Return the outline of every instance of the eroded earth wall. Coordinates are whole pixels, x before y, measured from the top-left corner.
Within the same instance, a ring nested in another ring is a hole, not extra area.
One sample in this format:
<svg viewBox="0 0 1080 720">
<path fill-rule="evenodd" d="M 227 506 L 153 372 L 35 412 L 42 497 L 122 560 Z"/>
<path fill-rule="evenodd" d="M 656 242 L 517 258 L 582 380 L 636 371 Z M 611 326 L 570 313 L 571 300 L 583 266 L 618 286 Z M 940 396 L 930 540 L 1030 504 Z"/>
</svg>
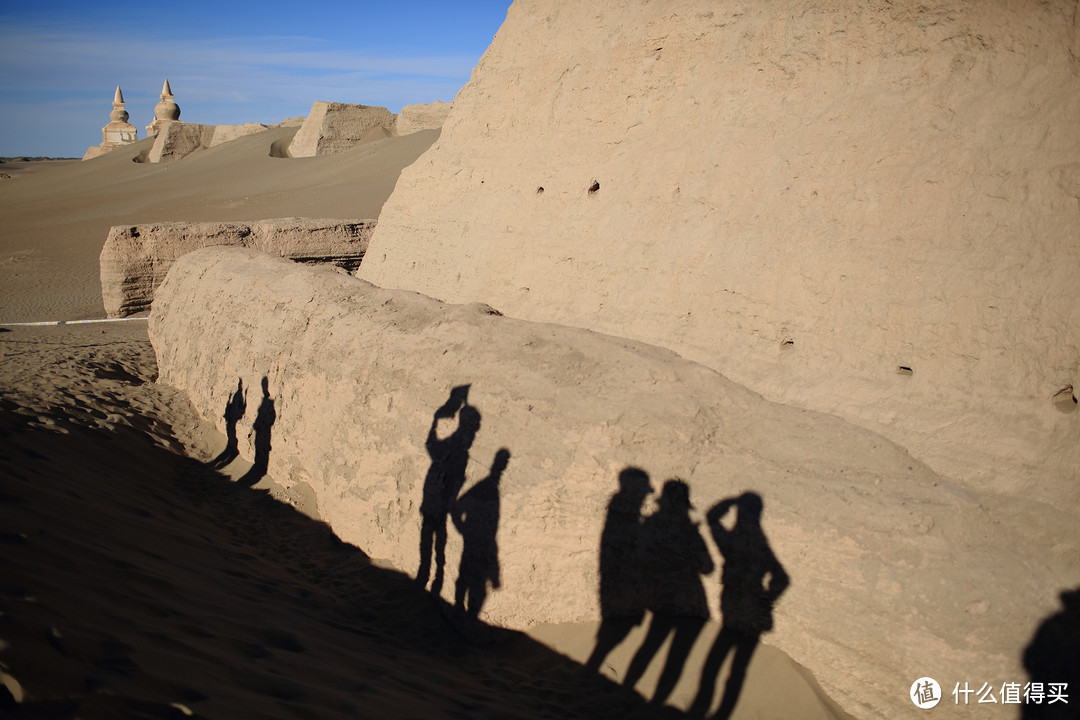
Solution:
<svg viewBox="0 0 1080 720">
<path fill-rule="evenodd" d="M 365 253 L 375 220 L 354 220 L 295 218 L 278 218 L 247 223 L 227 222 L 169 223 L 115 226 L 111 228 L 99 258 L 103 302 L 108 317 L 122 317 L 149 311 L 156 287 L 162 282 L 175 259 L 197 248 L 213 245 L 225 245 L 250 247 L 283 256 L 295 261 L 333 264 L 350 271 L 358 267 Z"/>
<path fill-rule="evenodd" d="M 423 516 L 454 466 L 464 467 L 464 484 L 446 499 L 449 517 L 486 481 L 490 537 L 482 544 L 496 560 L 497 579 L 478 616 L 486 622 L 514 628 L 598 618 L 601 550 L 620 531 L 604 519 L 626 469 L 641 468 L 655 492 L 642 498 L 641 512 L 651 514 L 668 479 L 684 479 L 692 506 L 667 504 L 704 539 L 714 567 L 703 579 L 710 615 L 718 618 L 721 556 L 702 520 L 720 501 L 752 491 L 763 500 L 760 531 L 791 581 L 775 607 L 775 631 L 764 637 L 814 673 L 826 691 L 857 717 L 906 717 L 914 711 L 906 691 L 914 678 L 1025 680 L 1021 656 L 1038 622 L 1056 609 L 1058 582 L 1078 584 L 1075 512 L 1024 499 L 973 492 L 945 479 L 884 438 L 831 416 L 772 403 L 705 367 L 662 348 L 580 329 L 500 317 L 484 305 L 449 305 L 412 292 L 385 290 L 344 274 L 241 248 L 211 247 L 179 257 L 155 296 L 149 327 L 162 381 L 187 392 L 198 412 L 228 434 L 231 421 L 243 455 L 253 460 L 262 451 L 267 472 L 280 483 L 311 486 L 322 518 L 344 539 L 410 573 L 419 573 Z M 633 554 L 605 572 L 626 598 L 657 589 L 653 602 L 692 613 L 687 585 L 665 582 L 663 573 L 680 567 L 695 551 L 673 545 L 658 577 Z M 443 598 L 453 604 L 468 533 L 448 520 Z M 446 443 L 470 421 L 474 437 L 448 460 Z M 238 390 L 246 399 L 244 411 L 229 413 Z"/>
<path fill-rule="evenodd" d="M 343 152 L 365 142 L 369 142 L 392 135 L 396 117 L 384 107 L 318 101 L 313 104 L 310 112 L 291 142 L 288 149 L 289 156 L 295 158 L 332 154 Z"/>
<path fill-rule="evenodd" d="M 579 326 L 665 346 L 775 400 L 838 415 L 891 437 L 940 472 L 975 486 L 1073 504 L 1080 501 L 1080 417 L 1075 400 L 1080 374 L 1080 18 L 1075 0 L 838 2 L 698 0 L 604 3 L 519 0 L 458 98 L 437 144 L 403 174 L 385 207 L 359 276 L 381 286 L 415 290 L 451 302 L 485 302 L 509 316 Z"/>
</svg>

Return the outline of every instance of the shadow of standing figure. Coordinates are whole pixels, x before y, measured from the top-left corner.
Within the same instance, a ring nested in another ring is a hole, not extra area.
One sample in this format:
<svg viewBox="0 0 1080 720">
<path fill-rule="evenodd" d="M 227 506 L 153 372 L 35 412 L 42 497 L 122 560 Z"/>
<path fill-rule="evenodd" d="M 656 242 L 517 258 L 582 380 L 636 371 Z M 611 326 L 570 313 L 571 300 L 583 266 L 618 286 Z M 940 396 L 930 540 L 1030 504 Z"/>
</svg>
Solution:
<svg viewBox="0 0 1080 720">
<path fill-rule="evenodd" d="M 222 469 L 239 456 L 238 438 L 236 429 L 239 421 L 246 414 L 246 391 L 244 387 L 242 378 L 239 378 L 236 390 L 228 402 L 223 415 L 226 422 L 227 445 L 223 451 L 208 464 L 212 469 Z"/>
<path fill-rule="evenodd" d="M 451 516 L 454 525 L 462 536 L 463 546 L 455 594 L 455 606 L 469 617 L 476 619 L 486 600 L 488 585 L 497 590 L 500 586 L 500 573 L 497 540 L 500 511 L 499 484 L 510 458 L 510 452 L 504 447 L 496 453 L 489 475 L 462 495 L 454 505 Z"/>
<path fill-rule="evenodd" d="M 640 570 L 639 583 L 646 593 L 645 606 L 653 616 L 645 638 L 629 665 L 623 685 L 632 688 L 640 680 L 653 658 L 669 635 L 673 636 L 666 662 L 651 702 L 656 705 L 664 703 L 678 681 L 692 646 L 709 616 L 702 576 L 711 573 L 714 568 L 712 558 L 696 524 L 689 517 L 691 506 L 688 486 L 682 480 L 672 479 L 665 482 L 656 512 L 643 521 L 641 533 Z"/>
<path fill-rule="evenodd" d="M 1042 702 L 1024 702 L 1022 716 L 1023 720 L 1061 720 L 1078 717 L 1078 712 L 1075 705 L 1077 690 L 1080 686 L 1080 587 L 1072 590 L 1061 591 L 1060 597 L 1063 609 L 1043 621 L 1023 654 L 1023 664 L 1030 677 L 1029 692 L 1038 687 L 1044 695 Z"/>
<path fill-rule="evenodd" d="M 712 703 L 717 678 L 728 653 L 734 654 L 722 701 L 714 718 L 728 719 L 738 700 L 750 661 L 762 633 L 773 628 L 772 606 L 790 584 L 789 577 L 771 549 L 760 525 L 763 502 L 757 493 L 747 492 L 737 497 L 725 499 L 709 510 L 706 521 L 723 558 L 721 603 L 722 626 L 703 666 L 701 685 L 689 712 L 690 716 L 701 717 L 707 713 Z M 731 508 L 737 508 L 737 516 L 731 531 L 721 522 Z"/>
<path fill-rule="evenodd" d="M 593 673 L 598 672 L 605 659 L 644 618 L 644 610 L 638 585 L 639 567 L 638 556 L 644 502 L 654 491 L 648 474 L 639 468 L 627 467 L 619 475 L 619 488 L 609 502 L 600 544 L 599 575 L 599 593 L 601 624 L 597 632 L 595 647 L 586 664 L 586 669 Z"/>
<path fill-rule="evenodd" d="M 446 403 L 435 412 L 426 442 L 426 448 L 432 462 L 425 479 L 420 510 L 422 521 L 419 553 L 420 561 L 415 583 L 426 587 L 431 570 L 432 557 L 434 553 L 435 573 L 431 586 L 432 595 L 441 595 L 444 574 L 448 516 L 464 484 L 470 448 L 481 425 L 481 413 L 467 403 L 469 384 L 453 388 Z M 442 440 L 438 438 L 437 427 L 440 420 L 451 418 L 458 415 L 458 426 L 452 434 Z"/>
<path fill-rule="evenodd" d="M 262 388 L 263 396 L 252 426 L 254 453 L 253 466 L 237 481 L 241 486 L 252 487 L 267 474 L 269 454 L 271 449 L 271 429 L 276 420 L 274 401 L 271 397 L 268 390 L 268 377 L 262 377 Z"/>
</svg>

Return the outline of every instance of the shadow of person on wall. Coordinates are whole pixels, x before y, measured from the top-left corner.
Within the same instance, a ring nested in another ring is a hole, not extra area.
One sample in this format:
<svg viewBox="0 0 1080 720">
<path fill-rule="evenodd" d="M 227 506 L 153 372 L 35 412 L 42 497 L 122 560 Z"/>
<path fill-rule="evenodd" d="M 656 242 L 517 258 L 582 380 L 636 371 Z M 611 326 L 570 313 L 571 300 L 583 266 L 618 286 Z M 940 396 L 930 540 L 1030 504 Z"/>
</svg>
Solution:
<svg viewBox="0 0 1080 720">
<path fill-rule="evenodd" d="M 451 511 L 451 520 L 463 538 L 463 546 L 455 592 L 455 607 L 472 619 L 477 619 L 486 599 L 489 584 L 494 589 L 500 588 L 500 573 L 497 540 L 500 511 L 499 484 L 510 458 L 510 452 L 504 447 L 496 453 L 489 475 L 458 498 Z"/>
<path fill-rule="evenodd" d="M 605 659 L 643 619 L 644 613 L 638 579 L 638 555 L 644 502 L 654 491 L 648 474 L 639 468 L 627 467 L 619 475 L 619 489 L 609 501 L 600 543 L 599 580 L 599 593 L 601 624 L 597 632 L 595 647 L 587 661 L 586 668 L 592 673 L 598 672 Z"/>
<path fill-rule="evenodd" d="M 271 433 L 272 427 L 276 420 L 276 412 L 274 402 L 269 393 L 268 386 L 268 378 L 264 376 L 262 380 L 262 389 L 263 395 L 252 426 L 254 454 L 253 466 L 236 482 L 245 487 L 252 487 L 263 477 L 267 474 L 269 455 L 271 448 Z"/>
<path fill-rule="evenodd" d="M 677 683 L 693 644 L 709 616 L 702 576 L 712 572 L 714 567 L 711 555 L 697 527 L 688 514 L 692 507 L 686 482 L 672 478 L 664 484 L 657 511 L 643 521 L 641 531 L 640 570 L 639 582 L 646 595 L 644 605 L 653 615 L 645 638 L 630 663 L 623 684 L 632 689 L 643 675 L 655 655 L 670 635 L 672 639 L 666 662 L 651 701 L 654 706 L 663 704 Z"/>
<path fill-rule="evenodd" d="M 244 387 L 242 378 L 239 378 L 236 390 L 227 403 L 223 416 L 226 422 L 227 445 L 223 451 L 208 464 L 212 469 L 222 469 L 239 456 L 239 450 L 237 432 L 237 425 L 246 413 L 246 391 Z"/>
<path fill-rule="evenodd" d="M 470 448 L 481 425 L 481 416 L 478 410 L 468 404 L 469 384 L 453 388 L 446 403 L 436 411 L 426 440 L 426 448 L 432 462 L 425 479 L 420 510 L 421 515 L 420 562 L 415 580 L 418 585 L 426 587 L 431 571 L 432 557 L 434 554 L 435 572 L 430 591 L 437 597 L 441 594 L 444 574 L 448 516 L 464 484 Z M 458 416 L 458 426 L 453 433 L 444 439 L 439 439 L 437 432 L 439 421 L 450 418 Z"/>
<path fill-rule="evenodd" d="M 692 717 L 704 717 L 712 703 L 715 687 L 721 668 L 728 654 L 734 654 L 722 701 L 714 718 L 729 719 L 738 699 L 750 661 L 762 633 L 773 628 L 772 610 L 775 602 L 790 584 L 790 579 L 771 549 L 760 525 L 763 503 L 760 496 L 751 491 L 736 497 L 725 499 L 709 510 L 706 521 L 723 558 L 721 603 L 722 626 L 703 665 L 701 684 L 689 712 Z M 722 521 L 731 508 L 736 508 L 737 516 L 733 527 L 729 531 Z"/>
<path fill-rule="evenodd" d="M 1077 717 L 1077 692 L 1080 687 L 1080 587 L 1072 590 L 1061 591 L 1060 598 L 1063 605 L 1062 610 L 1047 618 L 1040 625 L 1023 655 L 1023 664 L 1030 677 L 1030 682 L 1025 688 L 1026 692 L 1022 713 L 1023 720 L 1063 720 Z M 1032 693 L 1041 698 L 1041 702 L 1036 702 Z"/>
</svg>

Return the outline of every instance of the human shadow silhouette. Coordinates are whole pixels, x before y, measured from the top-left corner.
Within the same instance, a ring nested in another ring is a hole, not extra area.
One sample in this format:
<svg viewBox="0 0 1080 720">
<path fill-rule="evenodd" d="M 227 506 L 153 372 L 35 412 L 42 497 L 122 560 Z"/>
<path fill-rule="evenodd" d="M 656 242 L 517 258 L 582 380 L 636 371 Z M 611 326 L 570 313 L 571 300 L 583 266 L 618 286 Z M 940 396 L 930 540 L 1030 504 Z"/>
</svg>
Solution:
<svg viewBox="0 0 1080 720">
<path fill-rule="evenodd" d="M 662 705 L 677 683 L 692 647 L 709 616 L 702 576 L 713 571 L 714 565 L 708 549 L 695 523 L 688 516 L 692 508 L 686 483 L 678 479 L 670 479 L 664 484 L 657 511 L 643 521 L 641 531 L 640 572 L 639 585 L 646 592 L 644 606 L 652 612 L 652 619 L 645 638 L 629 664 L 623 685 L 630 688 L 635 686 L 666 639 L 672 635 L 672 642 L 658 684 L 651 700 L 652 705 Z"/>
<path fill-rule="evenodd" d="M 487 596 L 488 586 L 496 589 L 500 587 L 500 573 L 497 540 L 500 511 L 499 484 L 510 458 L 510 451 L 503 447 L 496 453 L 489 475 L 458 498 L 451 511 L 451 520 L 463 538 L 463 547 L 455 592 L 455 607 L 473 620 L 478 617 Z"/>
<path fill-rule="evenodd" d="M 437 597 L 441 592 L 444 576 L 448 516 L 464 484 L 470 448 L 481 425 L 481 416 L 478 410 L 468 404 L 469 384 L 452 388 L 448 401 L 435 412 L 426 441 L 426 448 L 432 462 L 425 478 L 420 512 L 422 518 L 419 554 L 420 562 L 415 580 L 418 585 L 426 587 L 430 573 L 434 554 L 435 572 L 431 585 L 431 593 Z M 458 426 L 452 434 L 440 440 L 437 433 L 439 420 L 451 418 L 458 416 Z"/>
<path fill-rule="evenodd" d="M 599 593 L 601 624 L 597 632 L 595 647 L 586 663 L 586 668 L 593 673 L 598 672 L 605 659 L 644 618 L 644 609 L 641 594 L 638 589 L 639 561 L 638 555 L 644 501 L 654 492 L 648 473 L 636 467 L 627 467 L 619 473 L 619 489 L 610 499 L 601 536 L 599 571 Z"/>
<path fill-rule="evenodd" d="M 1029 675 L 1031 686 L 1038 684 L 1045 696 L 1040 704 L 1030 700 L 1022 705 L 1022 720 L 1060 720 L 1077 717 L 1076 702 L 1076 692 L 1080 685 L 1080 586 L 1072 590 L 1061 591 L 1060 598 L 1063 606 L 1062 610 L 1045 619 L 1038 628 L 1023 655 L 1023 664 Z M 1056 698 L 1060 695 L 1066 696 L 1066 702 Z"/>
<path fill-rule="evenodd" d="M 707 713 L 712 703 L 716 684 L 722 665 L 730 652 L 734 654 L 722 701 L 714 718 L 728 719 L 736 704 L 744 682 L 748 666 L 762 633 L 773 628 L 772 608 L 775 602 L 791 583 L 789 577 L 769 546 L 760 524 L 763 502 L 758 493 L 746 492 L 739 496 L 723 500 L 708 511 L 706 521 L 723 558 L 721 601 L 722 626 L 704 663 L 699 690 L 689 711 L 690 716 L 701 717 Z M 736 508 L 736 520 L 731 530 L 721 522 L 732 508 Z"/>
<path fill-rule="evenodd" d="M 227 445 L 218 456 L 208 464 L 212 469 L 222 469 L 238 457 L 239 452 L 237 432 L 236 428 L 239 421 L 246 413 L 246 389 L 243 384 L 243 379 L 239 377 L 237 388 L 227 404 L 223 416 L 226 422 Z"/>
<path fill-rule="evenodd" d="M 254 458 L 252 466 L 237 482 L 241 485 L 247 487 L 253 486 L 267 473 L 269 456 L 271 448 L 271 435 L 272 427 L 276 420 L 276 413 L 274 401 L 269 394 L 268 385 L 268 378 L 264 376 L 262 380 L 262 391 L 263 395 L 252 426 L 254 453 Z"/>
<path fill-rule="evenodd" d="M 53 688 L 19 703 L 0 681 L 0 718 L 180 718 L 179 703 L 192 704 L 195 717 L 274 718 L 295 707 L 310 718 L 385 717 L 622 720 L 634 717 L 679 718 L 678 711 L 648 712 L 640 696 L 603 677 L 583 674 L 579 663 L 520 632 L 471 624 L 500 632 L 498 643 L 477 643 L 462 634 L 436 601 L 407 575 L 375 562 L 356 545 L 340 539 L 326 523 L 312 519 L 266 493 L 242 487 L 149 434 L 125 427 L 112 432 L 71 423 L 63 434 L 27 423 L 21 406 L 0 396 L 0 602 L 5 630 L 17 629 L 17 641 L 0 651 L 0 659 L 25 687 Z M 65 593 L 51 592 L 58 570 L 62 571 Z M 51 557 L 71 559 L 60 569 L 41 561 Z M 79 458 L 80 471 L 73 475 L 70 464 L 56 458 Z M 64 634 L 48 632 L 62 618 Z M 513 468 L 502 479 L 504 490 L 513 479 Z M 80 612 L 67 612 L 77 597 Z M 135 509 L 153 521 L 131 515 Z"/>
</svg>

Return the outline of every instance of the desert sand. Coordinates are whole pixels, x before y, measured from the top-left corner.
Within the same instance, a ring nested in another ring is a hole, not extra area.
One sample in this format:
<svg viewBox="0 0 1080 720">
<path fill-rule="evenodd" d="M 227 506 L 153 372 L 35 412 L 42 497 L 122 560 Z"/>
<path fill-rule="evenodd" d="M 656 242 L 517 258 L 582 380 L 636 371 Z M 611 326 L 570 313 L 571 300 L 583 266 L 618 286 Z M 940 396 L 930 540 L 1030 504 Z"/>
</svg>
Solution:
<svg viewBox="0 0 1080 720">
<path fill-rule="evenodd" d="M 155 718 L 422 717 L 679 717 L 683 714 L 584 669 L 596 624 L 539 627 L 532 636 L 508 631 L 466 640 L 448 619 L 444 604 L 416 586 L 407 574 L 340 540 L 318 518 L 314 499 L 265 476 L 251 489 L 236 483 L 252 466 L 241 458 L 214 468 L 227 439 L 197 414 L 185 396 L 155 381 L 157 371 L 143 318 L 121 323 L 5 326 L 0 329 L 0 573 L 0 712 L 11 717 Z M 28 163 L 1 187 L 0 322 L 15 323 L 103 318 L 97 260 L 110 225 L 185 220 L 252 220 L 284 216 L 376 217 L 401 170 L 438 137 L 431 131 L 380 141 L 340 155 L 299 159 L 270 158 L 271 146 L 294 129 L 274 129 L 159 166 L 134 163 L 146 141 L 87 162 Z M 780 652 L 762 645 L 743 688 L 738 717 L 845 718 L 807 673 Z M 627 660 L 644 631 L 640 628 L 609 660 Z M 642 684 L 656 683 L 655 667 Z"/>
</svg>

